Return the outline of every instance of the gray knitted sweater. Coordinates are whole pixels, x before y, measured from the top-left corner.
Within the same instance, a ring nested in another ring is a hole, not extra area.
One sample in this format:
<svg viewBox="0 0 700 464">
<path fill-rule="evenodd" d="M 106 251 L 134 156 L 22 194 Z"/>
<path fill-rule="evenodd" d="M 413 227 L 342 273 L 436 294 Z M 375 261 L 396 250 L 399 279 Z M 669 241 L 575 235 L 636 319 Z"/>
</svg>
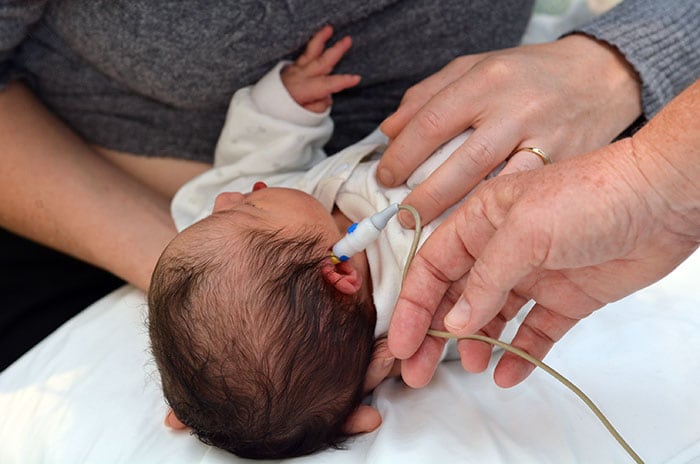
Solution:
<svg viewBox="0 0 700 464">
<path fill-rule="evenodd" d="M 335 26 L 336 36 L 352 35 L 353 46 L 336 71 L 361 74 L 361 86 L 334 97 L 333 118 L 337 128 L 328 150 L 334 152 L 371 132 L 398 104 L 407 87 L 441 68 L 458 55 L 517 45 L 526 26 L 533 0 L 328 0 L 27 0 L 0 2 L 0 84 L 21 75 L 43 102 L 87 140 L 112 149 L 150 156 L 165 156 L 211 161 L 229 101 L 236 90 L 255 82 L 281 59 L 295 56 L 314 33 L 327 23 Z"/>
<path fill-rule="evenodd" d="M 150 156 L 166 156 L 210 162 L 231 94 L 255 81 L 281 59 L 293 57 L 320 26 L 330 22 L 336 29 L 336 36 L 352 35 L 354 45 L 337 70 L 363 75 L 361 86 L 336 96 L 332 113 L 337 129 L 328 149 L 334 152 L 367 134 L 397 106 L 406 87 L 434 72 L 458 55 L 513 46 L 520 40 L 532 7 L 532 0 L 266 0 L 208 1 L 142 0 L 25 0 L 0 3 L 0 87 L 12 78 L 24 78 L 44 103 L 88 141 L 113 149 Z M 579 30 L 617 46 L 637 70 L 643 81 L 643 106 L 648 118 L 700 75 L 700 0 L 627 0 L 618 7 Z"/>
<path fill-rule="evenodd" d="M 627 0 L 589 24 L 579 29 L 580 31 L 605 41 L 617 47 L 640 75 L 642 82 L 642 98 L 644 115 L 649 119 L 675 96 L 700 77 L 700 0 Z"/>
</svg>

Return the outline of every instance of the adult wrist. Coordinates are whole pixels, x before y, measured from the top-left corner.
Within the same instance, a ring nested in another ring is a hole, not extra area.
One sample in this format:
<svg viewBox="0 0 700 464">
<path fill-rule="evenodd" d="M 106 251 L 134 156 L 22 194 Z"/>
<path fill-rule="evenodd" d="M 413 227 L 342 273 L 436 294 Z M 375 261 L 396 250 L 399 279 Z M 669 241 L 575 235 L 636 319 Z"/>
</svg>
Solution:
<svg viewBox="0 0 700 464">
<path fill-rule="evenodd" d="M 700 120 L 696 117 L 700 106 L 700 79 L 665 108 L 632 138 L 633 154 L 642 175 L 646 178 L 650 188 L 660 197 L 665 207 L 664 225 L 673 231 L 700 241 Z"/>
<path fill-rule="evenodd" d="M 560 39 L 561 43 L 565 41 L 577 57 L 585 57 L 585 66 L 595 69 L 595 80 L 598 81 L 598 86 L 606 89 L 607 95 L 615 104 L 611 106 L 619 116 L 630 124 L 642 115 L 642 84 L 639 75 L 635 69 L 627 60 L 617 47 L 605 41 L 582 32 L 575 32 Z"/>
</svg>

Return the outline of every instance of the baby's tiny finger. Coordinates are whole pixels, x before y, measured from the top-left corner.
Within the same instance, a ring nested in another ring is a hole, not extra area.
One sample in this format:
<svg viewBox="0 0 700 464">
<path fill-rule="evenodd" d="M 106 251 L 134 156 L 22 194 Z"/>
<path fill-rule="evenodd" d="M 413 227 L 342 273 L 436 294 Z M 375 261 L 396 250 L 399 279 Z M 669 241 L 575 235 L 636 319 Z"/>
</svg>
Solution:
<svg viewBox="0 0 700 464">
<path fill-rule="evenodd" d="M 327 76 L 324 80 L 324 86 L 328 94 L 332 94 L 337 93 L 348 88 L 355 86 L 360 82 L 362 76 L 350 74 L 340 74 L 338 75 L 333 75 Z"/>
<path fill-rule="evenodd" d="M 341 59 L 352 46 L 352 40 L 348 35 L 338 41 L 330 47 L 325 50 L 320 56 L 309 64 L 309 73 L 312 75 L 325 75 L 330 74 Z"/>
<path fill-rule="evenodd" d="M 300 66 L 305 66 L 322 55 L 327 42 L 333 34 L 332 26 L 326 25 L 313 36 L 308 42 L 304 52 L 296 59 L 296 64 Z"/>
<path fill-rule="evenodd" d="M 305 107 L 309 104 L 320 102 L 325 104 L 321 111 L 331 104 L 331 95 L 356 85 L 360 82 L 360 76 L 354 75 L 333 75 L 313 78 L 309 78 L 306 85 L 296 90 L 294 99 Z"/>
</svg>

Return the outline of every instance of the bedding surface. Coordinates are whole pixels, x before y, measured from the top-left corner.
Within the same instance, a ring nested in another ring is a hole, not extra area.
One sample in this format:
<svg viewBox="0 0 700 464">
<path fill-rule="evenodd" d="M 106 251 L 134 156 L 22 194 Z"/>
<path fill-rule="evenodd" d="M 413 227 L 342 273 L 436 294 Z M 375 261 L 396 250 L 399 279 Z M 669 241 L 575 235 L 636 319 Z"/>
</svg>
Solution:
<svg viewBox="0 0 700 464">
<path fill-rule="evenodd" d="M 166 410 L 154 362 L 150 356 L 145 318 L 147 310 L 143 293 L 127 285 L 86 309 L 0 374 L 0 463 L 186 463 L 229 464 L 245 461 L 205 445 L 187 433 L 169 430 L 162 424 Z M 536 370 L 525 382 L 511 389 L 499 389 L 490 378 L 498 352 L 485 374 L 467 374 L 456 361 L 441 364 L 431 385 L 416 391 L 395 380 L 387 380 L 375 392 L 372 399 L 385 421 L 378 431 L 349 440 L 345 449 L 327 451 L 290 461 L 308 464 L 457 462 L 468 463 L 558 463 L 632 462 L 580 399 L 544 372 Z M 695 253 L 668 277 L 650 287 L 597 312 L 577 326 L 556 345 L 545 361 L 574 382 L 596 403 L 631 446 L 649 463 L 700 463 L 700 319 L 700 252 Z M 568 4 L 566 14 L 535 15 L 524 41 L 530 43 L 548 40 L 591 16 L 588 4 L 616 3 L 612 0 L 538 1 L 538 8 L 553 10 Z"/>
<path fill-rule="evenodd" d="M 0 374 L 0 463 L 234 463 L 243 461 L 225 452 L 205 446 L 187 433 L 170 431 L 162 424 L 166 408 L 161 395 L 155 366 L 150 357 L 145 322 L 146 306 L 143 293 L 127 285 L 88 308 Z M 465 373 L 455 361 L 441 364 L 433 382 L 422 390 L 412 390 L 397 380 L 385 381 L 372 397 L 385 421 L 378 431 L 352 439 L 345 450 L 330 450 L 295 461 L 306 463 L 411 463 L 440 462 L 507 463 L 631 462 L 591 412 L 575 395 L 539 369 L 520 385 L 506 390 L 496 387 L 491 378 L 492 368 L 480 375 Z M 562 339 L 545 360 L 577 385 L 596 403 L 635 450 L 649 463 L 700 463 L 700 400 L 697 395 L 700 376 L 700 293 L 697 285 L 700 274 L 700 251 L 696 253 L 670 275 L 658 283 L 593 314 Z"/>
</svg>

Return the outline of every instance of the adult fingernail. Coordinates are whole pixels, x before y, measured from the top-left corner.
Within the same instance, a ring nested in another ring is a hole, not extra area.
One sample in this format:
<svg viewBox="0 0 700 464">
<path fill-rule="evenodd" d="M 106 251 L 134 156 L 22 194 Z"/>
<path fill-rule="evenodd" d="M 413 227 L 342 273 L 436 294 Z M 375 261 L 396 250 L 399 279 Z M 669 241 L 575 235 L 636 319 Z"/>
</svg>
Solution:
<svg viewBox="0 0 700 464">
<path fill-rule="evenodd" d="M 414 218 L 413 217 L 409 212 L 405 211 L 400 211 L 398 215 L 398 218 L 399 222 L 403 228 L 408 229 L 413 229 L 415 226 Z"/>
<path fill-rule="evenodd" d="M 462 330 L 466 326 L 469 321 L 471 312 L 471 307 L 463 296 L 455 303 L 452 309 L 445 318 L 444 322 L 446 327 L 453 332 Z"/>
<path fill-rule="evenodd" d="M 392 174 L 388 169 L 384 168 L 380 168 L 379 170 L 378 168 L 377 176 L 380 182 L 386 186 L 392 186 L 394 181 L 394 178 Z"/>
</svg>

